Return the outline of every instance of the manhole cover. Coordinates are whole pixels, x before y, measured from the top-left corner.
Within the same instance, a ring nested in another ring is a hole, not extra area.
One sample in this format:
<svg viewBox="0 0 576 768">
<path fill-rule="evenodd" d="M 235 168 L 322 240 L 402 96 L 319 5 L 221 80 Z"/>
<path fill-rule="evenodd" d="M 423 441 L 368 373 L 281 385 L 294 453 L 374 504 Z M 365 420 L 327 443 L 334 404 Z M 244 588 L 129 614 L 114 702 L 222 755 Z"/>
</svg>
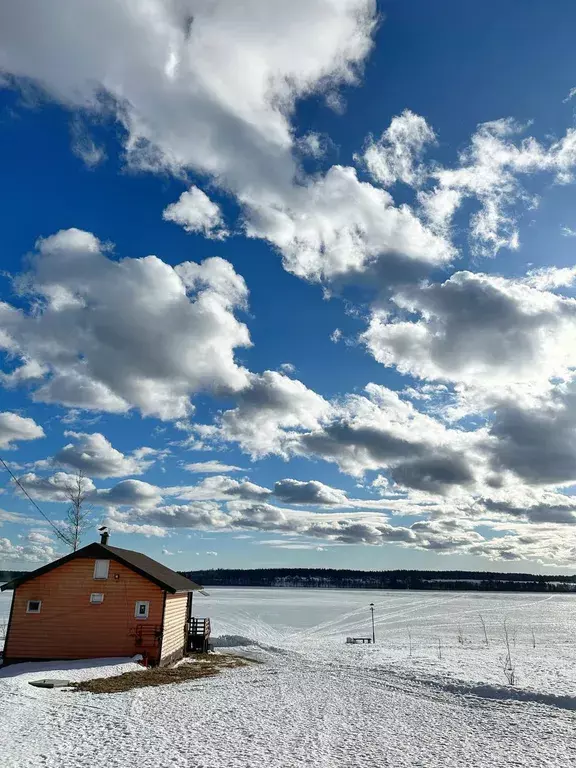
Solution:
<svg viewBox="0 0 576 768">
<path fill-rule="evenodd" d="M 29 684 L 36 687 L 45 688 L 49 688 L 66 687 L 70 685 L 70 681 L 59 679 L 39 679 L 41 680 L 30 681 Z"/>
</svg>

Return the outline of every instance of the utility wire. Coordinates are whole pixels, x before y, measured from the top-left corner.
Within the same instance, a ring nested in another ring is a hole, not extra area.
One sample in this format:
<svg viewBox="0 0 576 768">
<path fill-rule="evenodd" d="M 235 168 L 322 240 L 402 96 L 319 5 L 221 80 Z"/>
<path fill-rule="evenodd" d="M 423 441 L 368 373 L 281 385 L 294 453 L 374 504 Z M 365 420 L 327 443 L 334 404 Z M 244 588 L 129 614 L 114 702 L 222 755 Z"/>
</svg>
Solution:
<svg viewBox="0 0 576 768">
<path fill-rule="evenodd" d="M 59 538 L 63 538 L 61 531 L 43 511 L 30 495 L 20 481 L 12 471 L 8 465 L 0 455 L 0 462 L 20 489 L 40 514 L 49 524 L 54 530 Z"/>
</svg>

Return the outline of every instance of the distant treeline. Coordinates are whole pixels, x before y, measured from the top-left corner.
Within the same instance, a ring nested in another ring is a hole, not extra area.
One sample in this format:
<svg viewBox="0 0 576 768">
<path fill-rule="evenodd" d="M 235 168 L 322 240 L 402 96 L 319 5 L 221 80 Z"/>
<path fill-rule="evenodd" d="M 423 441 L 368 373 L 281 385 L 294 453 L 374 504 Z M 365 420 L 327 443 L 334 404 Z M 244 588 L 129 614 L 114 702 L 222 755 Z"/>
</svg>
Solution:
<svg viewBox="0 0 576 768">
<path fill-rule="evenodd" d="M 389 589 L 444 590 L 567 592 L 576 591 L 576 575 L 558 575 L 550 576 L 521 573 L 503 573 L 464 571 L 426 571 L 414 570 L 368 571 L 334 569 L 277 568 L 273 569 L 218 569 L 182 572 L 192 580 L 206 586 L 281 587 Z"/>
<path fill-rule="evenodd" d="M 23 575 L 26 572 L 24 571 L 0 570 L 0 583 L 4 583 L 10 581 Z"/>
</svg>

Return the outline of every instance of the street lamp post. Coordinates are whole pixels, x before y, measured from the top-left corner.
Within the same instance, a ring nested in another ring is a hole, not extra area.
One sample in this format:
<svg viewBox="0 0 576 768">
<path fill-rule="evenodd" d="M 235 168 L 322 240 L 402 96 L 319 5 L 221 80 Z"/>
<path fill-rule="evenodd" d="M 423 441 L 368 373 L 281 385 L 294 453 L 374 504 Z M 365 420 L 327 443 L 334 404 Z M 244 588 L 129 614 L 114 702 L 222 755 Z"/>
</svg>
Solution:
<svg viewBox="0 0 576 768">
<path fill-rule="evenodd" d="M 372 643 L 375 644 L 375 634 L 374 613 L 374 603 L 370 603 L 371 616 L 372 624 Z"/>
</svg>

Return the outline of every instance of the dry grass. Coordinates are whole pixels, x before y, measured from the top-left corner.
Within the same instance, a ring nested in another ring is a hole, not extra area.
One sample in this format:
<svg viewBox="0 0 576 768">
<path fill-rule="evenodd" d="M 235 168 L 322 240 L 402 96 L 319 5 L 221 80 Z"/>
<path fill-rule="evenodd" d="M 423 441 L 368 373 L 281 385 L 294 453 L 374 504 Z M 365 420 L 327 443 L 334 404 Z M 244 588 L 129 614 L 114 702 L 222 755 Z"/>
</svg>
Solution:
<svg viewBox="0 0 576 768">
<path fill-rule="evenodd" d="M 184 682 L 217 675 L 223 669 L 246 666 L 254 662 L 245 658 L 228 654 L 197 654 L 192 661 L 182 663 L 175 667 L 156 667 L 145 670 L 129 672 L 116 676 L 85 681 L 73 684 L 73 690 L 95 693 L 115 693 L 128 691 L 137 688 L 166 685 Z"/>
</svg>

